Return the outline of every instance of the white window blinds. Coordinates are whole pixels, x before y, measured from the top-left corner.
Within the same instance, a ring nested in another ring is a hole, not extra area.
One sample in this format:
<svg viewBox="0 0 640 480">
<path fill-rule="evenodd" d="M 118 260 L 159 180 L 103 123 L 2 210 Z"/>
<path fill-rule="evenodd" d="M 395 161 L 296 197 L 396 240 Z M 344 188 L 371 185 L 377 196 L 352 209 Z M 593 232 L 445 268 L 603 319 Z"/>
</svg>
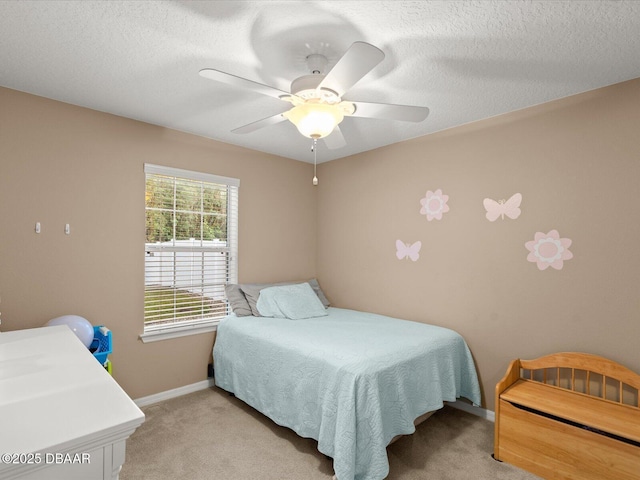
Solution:
<svg viewBox="0 0 640 480">
<path fill-rule="evenodd" d="M 173 168 L 145 164 L 146 191 L 145 288 L 144 317 L 145 333 L 161 330 L 182 329 L 215 323 L 226 315 L 229 310 L 224 288 L 227 283 L 237 283 L 237 255 L 238 199 L 239 180 Z"/>
</svg>

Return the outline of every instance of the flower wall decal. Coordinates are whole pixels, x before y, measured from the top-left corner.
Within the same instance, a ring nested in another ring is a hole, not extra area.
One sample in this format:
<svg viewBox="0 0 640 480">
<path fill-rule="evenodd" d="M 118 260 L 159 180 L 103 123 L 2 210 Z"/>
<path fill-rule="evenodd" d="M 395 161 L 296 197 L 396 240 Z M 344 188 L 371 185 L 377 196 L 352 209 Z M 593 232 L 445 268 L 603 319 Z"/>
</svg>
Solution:
<svg viewBox="0 0 640 480">
<path fill-rule="evenodd" d="M 420 211 L 421 214 L 426 215 L 428 221 L 431 221 L 432 219 L 441 220 L 443 213 L 449 212 L 449 206 L 447 205 L 448 195 L 443 195 L 441 189 L 437 189 L 435 192 L 427 191 L 426 196 L 420 200 L 422 207 Z"/>
<path fill-rule="evenodd" d="M 526 259 L 530 262 L 537 263 L 537 267 L 541 270 L 545 270 L 550 266 L 557 270 L 563 269 L 563 261 L 573 258 L 573 254 L 567 249 L 572 245 L 572 240 L 568 238 L 560 238 L 559 234 L 557 230 L 552 230 L 547 233 L 537 232 L 534 237 L 534 240 L 526 242 L 525 247 L 530 251 Z"/>
</svg>

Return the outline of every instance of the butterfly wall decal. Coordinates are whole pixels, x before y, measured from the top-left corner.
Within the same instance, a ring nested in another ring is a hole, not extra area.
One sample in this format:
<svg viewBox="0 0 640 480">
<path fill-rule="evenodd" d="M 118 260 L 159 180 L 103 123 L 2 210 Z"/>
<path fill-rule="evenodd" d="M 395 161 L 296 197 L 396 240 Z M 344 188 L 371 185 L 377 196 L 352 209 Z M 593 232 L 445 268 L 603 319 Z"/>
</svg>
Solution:
<svg viewBox="0 0 640 480">
<path fill-rule="evenodd" d="M 522 200 L 522 196 L 520 193 L 516 193 L 507 200 L 501 200 L 497 201 L 487 198 L 483 199 L 483 204 L 486 211 L 486 218 L 491 222 L 495 221 L 499 216 L 504 220 L 505 215 L 511 219 L 517 219 L 521 213 L 520 205 Z"/>
<path fill-rule="evenodd" d="M 410 258 L 414 262 L 419 259 L 419 253 L 421 246 L 421 241 L 418 241 L 412 244 L 411 245 L 400 240 L 396 240 L 396 248 L 397 250 L 396 255 L 399 260 L 402 260 L 406 258 Z"/>
</svg>

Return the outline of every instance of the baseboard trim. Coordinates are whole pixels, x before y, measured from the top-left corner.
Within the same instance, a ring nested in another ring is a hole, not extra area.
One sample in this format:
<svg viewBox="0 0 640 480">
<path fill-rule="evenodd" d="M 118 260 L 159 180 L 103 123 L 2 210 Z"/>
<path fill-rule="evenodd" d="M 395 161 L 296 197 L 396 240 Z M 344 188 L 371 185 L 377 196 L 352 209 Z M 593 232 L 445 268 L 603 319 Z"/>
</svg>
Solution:
<svg viewBox="0 0 640 480">
<path fill-rule="evenodd" d="M 139 408 L 184 395 L 209 388 L 214 387 L 215 383 L 213 377 L 212 378 L 199 382 L 143 397 L 134 400 L 134 402 Z M 495 423 L 495 412 L 480 407 L 476 407 L 468 403 L 461 401 L 445 402 L 445 404 L 452 407 L 480 417 Z"/>
<path fill-rule="evenodd" d="M 445 402 L 445 404 L 452 407 L 480 417 L 495 423 L 495 412 L 479 407 L 474 406 L 468 403 L 461 401 L 457 401 L 453 402 Z"/>
<path fill-rule="evenodd" d="M 154 394 L 136 399 L 133 401 L 139 408 L 150 405 L 166 400 L 174 398 L 201 390 L 202 390 L 215 386 L 213 378 L 203 381 Z"/>
</svg>

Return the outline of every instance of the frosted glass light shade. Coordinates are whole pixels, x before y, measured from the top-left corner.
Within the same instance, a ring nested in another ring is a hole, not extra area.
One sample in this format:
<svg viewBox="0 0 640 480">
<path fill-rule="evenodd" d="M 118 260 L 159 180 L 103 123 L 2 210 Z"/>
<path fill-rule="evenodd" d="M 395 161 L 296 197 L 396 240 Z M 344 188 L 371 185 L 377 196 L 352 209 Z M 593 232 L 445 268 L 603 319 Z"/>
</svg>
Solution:
<svg viewBox="0 0 640 480">
<path fill-rule="evenodd" d="M 313 103 L 307 103 L 296 106 L 283 114 L 294 124 L 302 135 L 311 138 L 320 138 L 328 136 L 334 129 L 344 118 L 344 114 L 340 107 L 336 105 Z"/>
</svg>

